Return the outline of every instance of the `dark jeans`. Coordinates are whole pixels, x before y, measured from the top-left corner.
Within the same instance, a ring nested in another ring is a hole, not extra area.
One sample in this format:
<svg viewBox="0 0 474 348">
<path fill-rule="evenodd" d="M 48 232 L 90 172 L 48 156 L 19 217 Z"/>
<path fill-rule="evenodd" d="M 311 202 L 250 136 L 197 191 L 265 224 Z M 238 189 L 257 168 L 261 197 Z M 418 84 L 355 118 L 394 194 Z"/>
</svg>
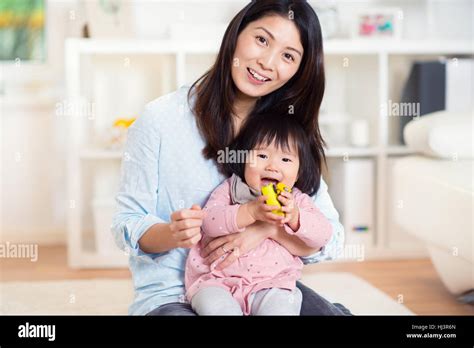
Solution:
<svg viewBox="0 0 474 348">
<path fill-rule="evenodd" d="M 352 313 L 345 307 L 341 304 L 337 303 L 331 303 L 306 286 L 299 282 L 297 282 L 297 287 L 301 290 L 303 297 L 302 305 L 300 315 L 303 316 L 343 316 L 352 315 Z M 146 315 L 193 316 L 197 315 L 192 309 L 190 304 L 184 303 L 169 303 L 156 308 Z"/>
</svg>

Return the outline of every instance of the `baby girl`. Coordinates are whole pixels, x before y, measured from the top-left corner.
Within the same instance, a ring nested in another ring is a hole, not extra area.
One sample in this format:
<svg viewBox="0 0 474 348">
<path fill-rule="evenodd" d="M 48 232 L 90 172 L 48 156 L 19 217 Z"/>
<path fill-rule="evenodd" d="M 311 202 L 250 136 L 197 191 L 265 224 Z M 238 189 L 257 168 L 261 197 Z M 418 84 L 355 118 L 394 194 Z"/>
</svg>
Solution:
<svg viewBox="0 0 474 348">
<path fill-rule="evenodd" d="M 301 277 L 302 261 L 277 242 L 269 238 L 245 255 L 241 255 L 234 263 L 222 270 L 216 269 L 216 262 L 208 266 L 200 255 L 200 249 L 207 239 L 243 231 L 249 226 L 254 224 L 259 228 L 266 229 L 271 223 L 281 226 L 287 233 L 298 237 L 308 246 L 319 250 L 329 241 L 332 231 L 330 223 L 314 204 L 308 193 L 314 193 L 315 174 L 317 165 L 311 152 L 308 138 L 301 126 L 290 116 L 276 118 L 269 115 L 262 115 L 248 121 L 230 148 L 234 151 L 245 151 L 245 160 L 240 163 L 226 163 L 226 168 L 232 175 L 214 190 L 204 208 L 207 213 L 202 225 L 203 240 L 191 249 L 187 261 L 185 275 L 186 296 L 192 307 L 199 315 L 299 315 L 301 306 L 302 296 L 295 283 Z M 261 195 L 261 188 L 268 184 L 276 184 L 281 182 L 291 189 L 281 192 L 278 197 L 281 207 L 266 205 L 266 196 Z M 281 216 L 273 212 L 279 209 L 285 216 Z"/>
</svg>

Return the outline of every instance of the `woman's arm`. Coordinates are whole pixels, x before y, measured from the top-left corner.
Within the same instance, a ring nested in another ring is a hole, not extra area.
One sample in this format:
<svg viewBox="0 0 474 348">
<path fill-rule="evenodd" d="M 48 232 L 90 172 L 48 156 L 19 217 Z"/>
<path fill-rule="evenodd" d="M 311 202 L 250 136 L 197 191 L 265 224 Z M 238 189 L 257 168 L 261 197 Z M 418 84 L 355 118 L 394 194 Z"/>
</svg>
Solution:
<svg viewBox="0 0 474 348">
<path fill-rule="evenodd" d="M 249 226 L 242 232 L 238 233 L 234 233 L 208 240 L 201 250 L 201 256 L 205 259 L 205 263 L 210 265 L 215 261 L 224 256 L 226 257 L 218 264 L 217 269 L 224 269 L 235 261 L 241 254 L 245 254 L 255 248 L 262 242 L 273 234 L 274 230 L 277 226 L 273 226 L 269 229 L 265 228 L 261 228 L 263 223 L 258 221 Z"/>
<path fill-rule="evenodd" d="M 155 235 L 158 230 L 162 231 L 167 222 L 155 215 L 158 183 L 157 170 L 159 158 L 160 136 L 154 125 L 154 113 L 148 104 L 141 116 L 136 120 L 128 130 L 126 143 L 121 165 L 121 174 L 119 191 L 116 196 L 117 208 L 113 220 L 111 229 L 115 240 L 120 249 L 127 251 L 132 255 L 143 255 L 144 251 L 140 248 L 139 239 L 152 228 L 156 232 L 149 235 Z M 156 248 L 145 248 L 153 252 Z M 152 227 L 160 224 L 162 227 Z"/>
<path fill-rule="evenodd" d="M 185 209 L 173 213 L 170 218 L 171 222 L 165 221 L 156 215 L 158 180 L 158 166 L 160 155 L 160 148 L 161 138 L 156 126 L 156 121 L 153 110 L 148 104 L 143 113 L 128 130 L 122 165 L 119 191 L 116 196 L 117 210 L 113 218 L 111 230 L 118 246 L 132 255 L 143 255 L 147 253 L 160 253 L 179 247 L 190 247 L 195 244 L 201 239 L 200 228 L 204 214 L 200 207 L 194 205 L 192 209 Z"/>
<path fill-rule="evenodd" d="M 176 248 L 190 248 L 198 243 L 202 236 L 200 232 L 204 213 L 198 205 L 193 205 L 191 209 L 185 209 L 174 212 L 171 216 L 171 223 L 166 223 L 156 224 L 152 226 L 144 233 L 139 242 L 141 250 L 147 253 L 157 253 L 164 252 Z"/>
<path fill-rule="evenodd" d="M 342 254 L 344 243 L 344 228 L 339 219 L 339 215 L 333 204 L 328 192 L 328 187 L 321 176 L 320 188 L 317 193 L 311 197 L 316 206 L 329 221 L 332 227 L 332 235 L 328 243 L 315 253 L 306 257 L 302 257 L 302 259 L 305 264 L 310 263 L 314 263 L 326 260 L 332 260 L 338 258 L 338 256 Z"/>
<path fill-rule="evenodd" d="M 150 227 L 143 235 L 140 239 L 139 244 L 141 250 L 146 253 L 159 253 L 168 251 L 176 247 L 174 240 L 173 241 L 171 230 L 168 223 L 159 223 Z"/>
</svg>

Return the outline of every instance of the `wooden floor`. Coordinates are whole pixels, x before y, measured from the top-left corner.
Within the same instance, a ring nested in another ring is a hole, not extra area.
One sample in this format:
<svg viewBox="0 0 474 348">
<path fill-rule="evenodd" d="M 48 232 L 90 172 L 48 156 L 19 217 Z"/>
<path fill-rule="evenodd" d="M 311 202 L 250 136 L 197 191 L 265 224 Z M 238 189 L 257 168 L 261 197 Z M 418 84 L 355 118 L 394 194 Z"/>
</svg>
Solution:
<svg viewBox="0 0 474 348">
<path fill-rule="evenodd" d="M 474 315 L 474 307 L 469 305 L 459 303 L 446 289 L 438 277 L 434 268 L 429 259 L 420 259 L 418 260 L 372 261 L 344 263 L 328 262 L 306 266 L 304 272 L 349 272 L 364 279 L 396 300 L 403 298 L 403 304 L 415 313 L 422 315 Z M 29 281 L 104 278 L 126 278 L 130 277 L 129 269 L 101 270 L 73 270 L 67 267 L 66 247 L 62 246 L 50 246 L 48 247 L 40 247 L 38 262 L 32 262 L 27 259 L 0 259 L 0 281 Z"/>
</svg>

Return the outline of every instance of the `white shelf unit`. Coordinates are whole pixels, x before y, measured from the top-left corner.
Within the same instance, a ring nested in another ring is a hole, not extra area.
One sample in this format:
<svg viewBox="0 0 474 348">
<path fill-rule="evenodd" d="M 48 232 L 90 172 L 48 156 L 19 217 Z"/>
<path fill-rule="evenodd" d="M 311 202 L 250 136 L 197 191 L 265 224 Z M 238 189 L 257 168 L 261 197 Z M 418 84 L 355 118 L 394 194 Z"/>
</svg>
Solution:
<svg viewBox="0 0 474 348">
<path fill-rule="evenodd" d="M 411 151 L 404 146 L 390 141 L 390 135 L 396 132 L 386 112 L 381 106 L 390 99 L 396 100 L 396 90 L 392 86 L 397 77 L 392 71 L 391 63 L 401 59 L 405 71 L 409 69 L 410 62 L 418 57 L 435 59 L 440 56 L 472 56 L 474 52 L 473 44 L 468 41 L 411 41 L 389 42 L 341 40 L 325 41 L 324 47 L 328 86 L 324 99 L 334 99 L 329 104 L 337 105 L 341 93 L 344 100 L 341 111 L 362 111 L 369 121 L 371 130 L 370 145 L 364 149 L 347 145 L 327 148 L 327 157 L 332 160 L 347 160 L 351 158 L 371 158 L 375 165 L 375 226 L 372 245 L 366 247 L 366 258 L 402 257 L 423 256 L 425 251 L 411 237 L 401 232 L 401 237 L 394 238 L 398 233 L 389 220 L 389 212 L 395 202 L 389 191 L 390 160 L 397 156 L 410 155 Z M 66 74 L 68 99 L 86 98 L 90 82 L 85 78 L 90 57 L 103 56 L 132 61 L 137 57 L 155 58 L 165 56 L 169 59 L 167 63 L 168 84 L 161 89 L 162 94 L 173 91 L 180 86 L 191 83 L 211 65 L 219 48 L 218 42 L 212 41 L 191 42 L 164 40 L 132 40 L 68 39 L 66 43 Z M 84 208 L 87 203 L 84 199 L 85 186 L 82 174 L 87 163 L 101 163 L 105 161 L 121 161 L 121 151 L 109 151 L 92 147 L 88 137 L 87 120 L 79 117 L 70 117 L 68 176 L 68 190 L 73 208 L 69 209 L 68 224 L 68 254 L 70 266 L 78 268 L 85 267 L 120 267 L 126 265 L 126 257 L 113 259 L 99 255 L 88 244 L 91 240 L 84 237 Z M 344 86 L 331 89 L 331 82 L 342 78 Z M 355 68 L 344 71 L 344 62 Z"/>
</svg>

